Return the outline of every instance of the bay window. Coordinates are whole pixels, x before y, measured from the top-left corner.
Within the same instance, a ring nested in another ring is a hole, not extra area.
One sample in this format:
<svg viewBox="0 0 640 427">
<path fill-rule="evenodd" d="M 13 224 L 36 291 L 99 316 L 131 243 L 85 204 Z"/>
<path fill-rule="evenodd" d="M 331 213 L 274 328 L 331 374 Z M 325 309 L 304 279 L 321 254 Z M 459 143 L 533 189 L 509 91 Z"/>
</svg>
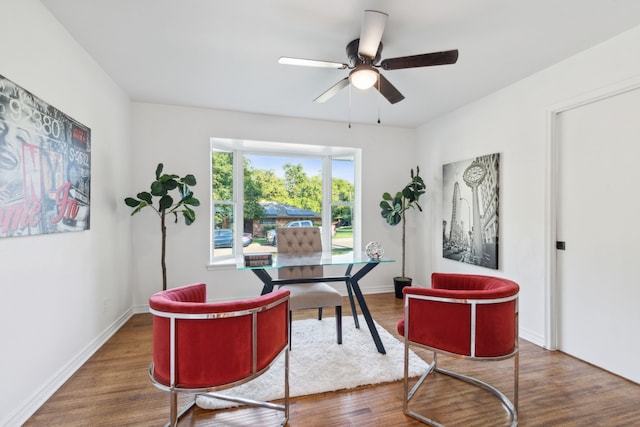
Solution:
<svg viewBox="0 0 640 427">
<path fill-rule="evenodd" d="M 359 177 L 361 150 L 356 148 L 211 138 L 211 180 L 212 198 L 210 220 L 211 227 L 210 258 L 212 264 L 232 263 L 245 252 L 276 252 L 275 228 L 310 224 L 321 228 L 324 251 L 339 252 L 348 251 L 360 246 Z"/>
</svg>

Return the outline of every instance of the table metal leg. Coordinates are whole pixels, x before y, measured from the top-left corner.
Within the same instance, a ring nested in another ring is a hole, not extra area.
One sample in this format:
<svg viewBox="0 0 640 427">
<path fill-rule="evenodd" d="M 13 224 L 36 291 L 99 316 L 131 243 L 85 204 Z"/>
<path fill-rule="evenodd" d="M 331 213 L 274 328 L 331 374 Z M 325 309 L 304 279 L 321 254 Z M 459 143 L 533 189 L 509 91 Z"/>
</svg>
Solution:
<svg viewBox="0 0 640 427">
<path fill-rule="evenodd" d="M 264 283 L 263 288 L 260 295 L 264 295 L 273 291 L 273 279 L 265 269 L 252 269 L 251 271 Z"/>
<path fill-rule="evenodd" d="M 356 307 L 353 295 L 352 287 L 350 282 L 351 276 L 351 271 L 354 264 L 350 264 L 347 269 L 345 275 L 346 279 L 345 281 L 351 308 L 355 326 L 358 330 L 360 328 L 358 316 Z"/>
<path fill-rule="evenodd" d="M 362 267 L 359 271 L 350 278 L 350 282 L 361 309 L 363 315 L 369 328 L 371 334 L 377 349 L 379 353 L 386 354 L 386 351 L 373 321 L 372 317 L 365 300 L 358 283 L 358 280 L 368 273 L 372 269 L 378 264 L 376 263 L 368 263 Z"/>
</svg>

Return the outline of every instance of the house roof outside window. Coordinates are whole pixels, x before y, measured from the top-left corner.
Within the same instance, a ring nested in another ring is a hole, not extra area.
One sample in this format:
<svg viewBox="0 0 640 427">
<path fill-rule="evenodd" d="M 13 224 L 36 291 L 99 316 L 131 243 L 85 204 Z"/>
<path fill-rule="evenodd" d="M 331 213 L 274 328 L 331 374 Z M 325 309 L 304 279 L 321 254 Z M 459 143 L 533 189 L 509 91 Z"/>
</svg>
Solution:
<svg viewBox="0 0 640 427">
<path fill-rule="evenodd" d="M 259 202 L 265 211 L 265 214 L 264 218 L 284 219 L 299 218 L 314 218 L 321 219 L 321 214 L 315 212 L 310 210 L 276 202 Z"/>
</svg>

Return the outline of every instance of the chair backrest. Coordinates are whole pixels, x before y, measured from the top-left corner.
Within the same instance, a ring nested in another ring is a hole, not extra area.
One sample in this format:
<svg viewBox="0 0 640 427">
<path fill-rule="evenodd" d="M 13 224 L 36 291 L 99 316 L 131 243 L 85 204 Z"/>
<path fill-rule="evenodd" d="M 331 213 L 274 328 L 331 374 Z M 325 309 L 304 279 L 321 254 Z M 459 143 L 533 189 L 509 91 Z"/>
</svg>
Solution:
<svg viewBox="0 0 640 427">
<path fill-rule="evenodd" d="M 291 227 L 289 228 L 276 228 L 277 240 L 277 252 L 293 255 L 305 255 L 322 252 L 322 241 L 319 227 Z M 314 265 L 316 266 L 294 267 L 290 267 L 278 269 L 278 277 L 281 279 L 294 279 L 314 277 L 323 277 L 323 270 L 322 266 Z"/>
<path fill-rule="evenodd" d="M 149 299 L 150 311 L 153 315 L 153 379 L 163 385 L 180 388 L 203 388 L 243 382 L 267 368 L 288 345 L 289 290 L 279 290 L 256 298 L 239 301 L 216 303 L 206 303 L 206 284 L 200 283 L 159 292 Z"/>
<path fill-rule="evenodd" d="M 432 288 L 408 287 L 404 289 L 405 297 L 405 316 L 403 328 L 407 327 L 408 339 L 425 346 L 455 354 L 473 357 L 495 357 L 508 356 L 517 350 L 518 328 L 517 318 L 519 286 L 511 280 L 488 276 L 455 274 L 433 273 L 432 278 Z"/>
</svg>

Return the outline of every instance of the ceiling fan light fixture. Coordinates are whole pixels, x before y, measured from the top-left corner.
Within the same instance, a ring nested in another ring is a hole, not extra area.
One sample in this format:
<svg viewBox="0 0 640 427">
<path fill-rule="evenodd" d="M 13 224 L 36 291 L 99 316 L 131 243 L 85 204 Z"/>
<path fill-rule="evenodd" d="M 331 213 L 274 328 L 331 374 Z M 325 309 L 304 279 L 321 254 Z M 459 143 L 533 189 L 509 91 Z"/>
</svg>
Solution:
<svg viewBox="0 0 640 427">
<path fill-rule="evenodd" d="M 349 76 L 349 80 L 356 88 L 364 90 L 373 87 L 376 82 L 377 82 L 379 73 L 377 70 L 371 67 L 359 67 L 350 72 Z"/>
</svg>

